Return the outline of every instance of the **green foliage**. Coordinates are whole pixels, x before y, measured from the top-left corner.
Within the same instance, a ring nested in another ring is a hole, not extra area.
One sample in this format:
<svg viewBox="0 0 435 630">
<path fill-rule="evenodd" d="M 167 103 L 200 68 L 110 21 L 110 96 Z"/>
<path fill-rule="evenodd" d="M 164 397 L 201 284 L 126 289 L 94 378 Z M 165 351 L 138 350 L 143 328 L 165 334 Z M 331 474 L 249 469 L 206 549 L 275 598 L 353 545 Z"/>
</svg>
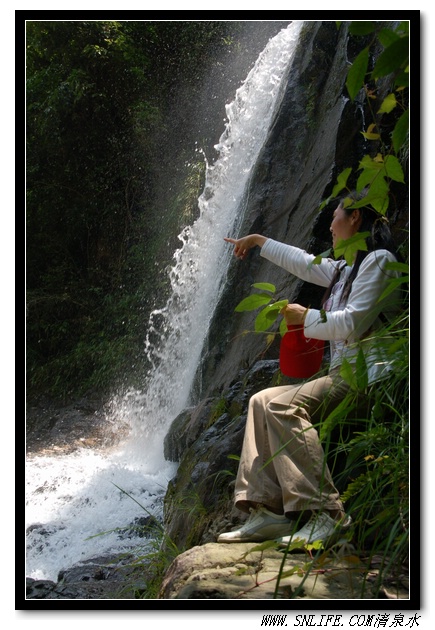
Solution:
<svg viewBox="0 0 435 630">
<path fill-rule="evenodd" d="M 369 58 L 369 48 L 365 47 L 359 54 L 349 70 L 346 82 L 347 89 L 351 98 L 354 99 L 359 92 L 365 80 Z"/>
<path fill-rule="evenodd" d="M 262 306 L 268 305 L 271 301 L 271 296 L 267 294 L 261 293 L 254 293 L 241 301 L 234 310 L 237 312 L 239 312 L 255 310 Z"/>
<path fill-rule="evenodd" d="M 368 79 L 375 81 L 390 74 L 394 74 L 396 85 L 400 87 L 408 85 L 409 59 L 409 35 L 406 21 L 402 22 L 396 30 L 385 28 L 378 24 L 361 22 L 357 23 L 352 22 L 349 28 L 349 34 L 356 36 L 363 36 L 373 33 L 373 41 L 359 53 L 349 69 L 346 84 L 350 98 L 354 100 Z M 369 71 L 370 48 L 376 39 L 383 46 L 384 50 L 377 58 L 373 71 Z"/>
<path fill-rule="evenodd" d="M 367 232 L 360 233 L 358 232 L 348 239 L 339 239 L 334 249 L 334 253 L 336 258 L 343 256 L 350 267 L 354 263 L 356 252 L 359 250 L 367 251 L 366 238 L 371 234 Z"/>
<path fill-rule="evenodd" d="M 352 102 L 364 94 L 371 118 L 366 131 L 360 132 L 366 140 L 373 143 L 373 151 L 361 159 L 355 174 L 350 166 L 345 169 L 337 176 L 337 182 L 328 198 L 321 203 L 320 210 L 345 190 L 350 191 L 353 187 L 359 192 L 366 188 L 368 192 L 362 201 L 351 205 L 351 209 L 369 205 L 381 215 L 385 215 L 389 207 L 391 192 L 391 182 L 405 183 L 405 176 L 401 159 L 407 152 L 409 129 L 408 91 L 409 77 L 409 26 L 407 22 L 403 22 L 393 29 L 376 22 L 352 22 L 349 26 L 349 32 L 354 38 L 371 36 L 371 40 L 357 55 L 349 69 L 346 81 L 346 87 Z M 383 49 L 377 56 L 373 69 L 369 69 L 373 49 L 379 47 Z M 386 81 L 391 91 L 378 103 L 377 93 L 384 89 Z M 351 175 L 357 178 L 350 188 L 348 182 Z"/>
<path fill-rule="evenodd" d="M 272 283 L 254 283 L 251 287 L 269 292 L 267 293 L 254 293 L 244 299 L 236 306 L 235 311 L 237 312 L 252 311 L 261 308 L 255 320 L 254 327 L 256 333 L 263 333 L 272 327 L 276 321 L 284 307 L 288 304 L 288 300 L 279 300 L 272 303 L 273 295 L 277 289 Z M 279 331 L 282 337 L 287 330 L 284 318 L 280 325 Z"/>
</svg>

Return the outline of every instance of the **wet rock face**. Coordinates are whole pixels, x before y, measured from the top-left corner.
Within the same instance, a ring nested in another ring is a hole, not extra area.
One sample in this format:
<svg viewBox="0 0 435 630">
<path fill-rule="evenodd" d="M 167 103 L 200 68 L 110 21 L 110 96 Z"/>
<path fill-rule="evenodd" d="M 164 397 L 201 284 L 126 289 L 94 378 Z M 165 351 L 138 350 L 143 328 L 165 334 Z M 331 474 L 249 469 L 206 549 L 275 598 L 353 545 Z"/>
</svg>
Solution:
<svg viewBox="0 0 435 630">
<path fill-rule="evenodd" d="M 39 599 L 133 599 L 138 598 L 146 591 L 150 573 L 144 565 L 138 566 L 133 556 L 124 555 L 123 557 L 114 556 L 94 558 L 60 572 L 57 582 L 46 580 L 37 580 L 26 577 L 26 600 Z"/>
<path fill-rule="evenodd" d="M 336 154 L 343 141 L 340 133 L 344 118 L 351 117 L 355 123 L 354 107 L 347 109 L 343 91 L 347 68 L 345 31 L 338 32 L 334 23 L 311 22 L 307 25 L 296 53 L 283 94 L 267 139 L 258 160 L 246 194 L 246 211 L 240 234 L 256 232 L 303 248 L 318 254 L 330 247 L 329 215 L 314 235 L 313 229 L 319 218 L 319 207 L 336 173 Z M 251 366 L 266 349 L 262 335 L 242 334 L 246 330 L 253 330 L 253 323 L 256 313 L 235 314 L 234 309 L 238 302 L 249 294 L 253 282 L 269 281 L 277 287 L 277 297 L 296 301 L 303 287 L 302 282 L 260 257 L 260 252 L 258 247 L 251 251 L 246 261 L 234 260 L 229 272 L 226 289 L 210 329 L 208 349 L 201 368 L 201 379 L 204 395 L 222 386 L 228 386 L 239 370 Z M 324 291 L 308 284 L 304 289 L 303 303 L 317 307 Z M 262 358 L 277 358 L 278 344 L 273 344 Z M 347 136 L 346 141 L 351 147 L 353 137 Z M 353 136 L 361 131 L 353 128 Z"/>
<path fill-rule="evenodd" d="M 334 22 L 312 22 L 307 24 L 299 43 L 283 94 L 264 146 L 258 159 L 246 193 L 246 212 L 239 234 L 260 233 L 271 238 L 297 246 L 317 255 L 331 248 L 330 222 L 336 202 L 319 212 L 320 204 L 331 194 L 337 176 L 344 168 L 351 167 L 354 171 L 348 182 L 351 187 L 355 185 L 359 162 L 370 149 L 361 141 L 364 122 L 370 119 L 369 111 L 363 113 L 364 103 L 350 102 L 345 86 L 348 67 L 348 36 L 345 27 L 338 31 Z M 306 306 L 319 307 L 324 290 L 299 280 L 261 257 L 259 248 L 254 248 L 244 262 L 234 259 L 229 271 L 225 290 L 210 327 L 208 342 L 197 378 L 198 399 L 206 397 L 235 380 L 239 371 L 251 367 L 259 358 L 274 359 L 278 356 L 278 342 L 266 349 L 263 335 L 243 334 L 252 330 L 256 312 L 234 313 L 235 306 L 252 291 L 253 282 L 270 282 L 277 287 L 276 298 L 297 301 Z M 394 190 L 392 195 L 397 212 L 389 220 L 398 244 L 404 239 L 403 223 L 408 220 L 407 189 L 402 185 L 403 190 Z"/>
</svg>

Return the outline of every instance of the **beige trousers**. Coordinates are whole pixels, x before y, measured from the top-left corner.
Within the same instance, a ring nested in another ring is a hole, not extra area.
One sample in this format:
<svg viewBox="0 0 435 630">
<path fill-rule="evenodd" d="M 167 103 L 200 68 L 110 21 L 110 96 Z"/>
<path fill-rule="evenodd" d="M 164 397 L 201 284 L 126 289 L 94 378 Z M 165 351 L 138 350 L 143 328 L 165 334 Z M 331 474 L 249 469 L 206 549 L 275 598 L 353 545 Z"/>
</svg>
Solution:
<svg viewBox="0 0 435 630">
<path fill-rule="evenodd" d="M 343 506 L 326 464 L 324 452 L 314 425 L 327 415 L 345 396 L 350 387 L 338 376 L 338 369 L 328 375 L 302 384 L 268 388 L 252 396 L 249 403 L 244 439 L 235 488 L 235 506 L 246 512 L 251 505 L 262 504 L 279 513 L 299 512 L 307 510 L 342 510 Z"/>
</svg>

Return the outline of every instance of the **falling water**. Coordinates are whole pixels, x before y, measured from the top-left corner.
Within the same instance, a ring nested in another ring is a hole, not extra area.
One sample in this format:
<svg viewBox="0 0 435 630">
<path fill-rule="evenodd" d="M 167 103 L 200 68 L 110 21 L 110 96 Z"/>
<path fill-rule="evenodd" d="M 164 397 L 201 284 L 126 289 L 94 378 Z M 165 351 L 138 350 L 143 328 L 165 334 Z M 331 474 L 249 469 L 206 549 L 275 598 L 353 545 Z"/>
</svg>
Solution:
<svg viewBox="0 0 435 630">
<path fill-rule="evenodd" d="M 281 87 L 290 69 L 294 49 L 303 22 L 294 22 L 270 40 L 243 84 L 237 91 L 233 102 L 226 107 L 227 123 L 216 149 L 220 155 L 213 165 L 207 164 L 205 189 L 199 199 L 199 215 L 194 224 L 185 228 L 179 236 L 181 247 L 174 255 L 174 264 L 170 272 L 172 294 L 166 305 L 151 314 L 144 348 L 151 365 L 143 391 L 131 391 L 114 401 L 110 416 L 128 427 L 128 438 L 115 450 L 78 450 L 69 455 L 29 457 L 27 464 L 27 575 L 39 579 L 56 579 L 60 570 L 97 555 L 126 551 L 137 546 L 139 539 L 120 537 L 119 528 L 125 528 L 139 516 L 151 513 L 160 519 L 164 494 L 169 480 L 176 473 L 176 466 L 163 458 L 163 439 L 172 421 L 189 403 L 189 395 L 213 313 L 223 289 L 232 253 L 222 238 L 236 233 L 243 219 L 244 193 L 282 93 Z"/>
</svg>

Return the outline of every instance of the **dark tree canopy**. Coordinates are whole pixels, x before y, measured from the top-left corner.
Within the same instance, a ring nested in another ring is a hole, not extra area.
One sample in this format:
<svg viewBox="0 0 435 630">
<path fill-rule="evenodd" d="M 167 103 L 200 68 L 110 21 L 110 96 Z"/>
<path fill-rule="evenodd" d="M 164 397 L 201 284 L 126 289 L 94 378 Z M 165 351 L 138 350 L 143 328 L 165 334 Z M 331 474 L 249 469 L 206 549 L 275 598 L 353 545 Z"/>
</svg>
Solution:
<svg viewBox="0 0 435 630">
<path fill-rule="evenodd" d="M 245 60 L 238 81 L 246 76 L 246 70 L 272 33 L 288 23 L 274 22 L 256 40 L 257 51 L 250 45 L 245 23 L 230 21 L 31 21 L 26 21 L 27 218 L 27 368 L 29 393 L 42 391 L 61 396 L 106 386 L 119 374 L 128 372 L 135 361 L 141 361 L 138 343 L 155 291 L 165 291 L 165 282 L 155 264 L 164 267 L 172 253 L 179 230 L 196 215 L 196 201 L 201 190 L 205 162 L 192 143 L 192 132 L 209 152 L 222 129 L 222 114 L 210 116 L 199 113 L 204 82 L 222 74 L 227 61 L 236 56 Z M 213 84 L 221 107 L 234 92 L 234 85 L 227 79 L 227 94 Z"/>
</svg>

